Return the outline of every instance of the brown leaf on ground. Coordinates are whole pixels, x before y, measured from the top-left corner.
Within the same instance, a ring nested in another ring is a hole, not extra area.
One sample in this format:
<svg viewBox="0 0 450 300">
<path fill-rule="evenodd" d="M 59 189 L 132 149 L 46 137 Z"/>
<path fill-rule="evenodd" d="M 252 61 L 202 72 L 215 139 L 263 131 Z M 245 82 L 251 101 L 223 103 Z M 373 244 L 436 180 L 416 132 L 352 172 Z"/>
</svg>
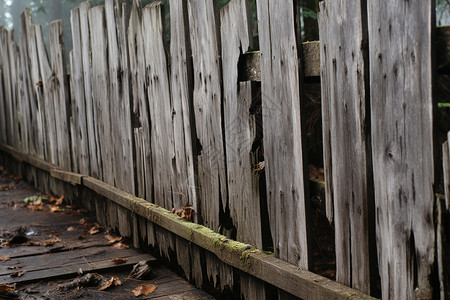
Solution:
<svg viewBox="0 0 450 300">
<path fill-rule="evenodd" d="M 50 208 L 50 212 L 53 213 L 63 211 L 65 210 L 62 209 L 58 206 L 51 206 Z"/>
<path fill-rule="evenodd" d="M 51 246 L 58 242 L 61 242 L 62 241 L 59 237 L 55 236 L 50 239 L 45 240 L 43 243 L 40 244 L 43 246 Z"/>
<path fill-rule="evenodd" d="M 129 246 L 120 242 L 112 246 L 113 249 L 124 250 L 129 248 Z"/>
<path fill-rule="evenodd" d="M 0 191 L 6 191 L 10 190 L 14 188 L 14 182 L 9 183 L 11 184 L 0 186 Z"/>
<path fill-rule="evenodd" d="M 21 271 L 15 272 L 9 275 L 12 277 L 20 277 L 26 274 L 28 272 L 25 270 Z"/>
<path fill-rule="evenodd" d="M 39 199 L 33 202 L 29 202 L 27 203 L 27 207 L 33 211 L 43 211 L 45 204 L 41 201 L 43 200 Z"/>
<path fill-rule="evenodd" d="M 102 291 L 107 289 L 112 286 L 122 285 L 122 283 L 118 277 L 113 276 L 108 280 L 103 281 L 99 289 L 99 291 Z"/>
<path fill-rule="evenodd" d="M 0 284 L 0 291 L 11 291 L 15 290 L 15 287 L 10 285 L 4 284 Z"/>
<path fill-rule="evenodd" d="M 122 237 L 113 237 L 109 235 L 105 235 L 105 238 L 108 240 L 109 244 L 114 244 L 112 243 L 120 242 L 122 239 Z"/>
<path fill-rule="evenodd" d="M 50 203 L 55 202 L 54 204 L 57 206 L 62 204 L 63 202 L 64 196 L 62 196 L 58 198 L 54 196 L 50 196 L 49 201 Z"/>
<path fill-rule="evenodd" d="M 12 259 L 8 256 L 2 256 L 4 257 L 0 257 L 0 262 L 8 261 Z"/>
<path fill-rule="evenodd" d="M 16 270 L 22 268 L 22 266 L 10 266 L 8 267 L 7 268 L 7 269 L 14 270 Z"/>
<path fill-rule="evenodd" d="M 87 232 L 91 235 L 93 235 L 99 232 L 100 231 L 99 228 L 100 227 L 94 226 Z"/>
<path fill-rule="evenodd" d="M 132 294 L 133 293 L 135 297 L 139 297 L 140 295 L 144 295 L 146 296 L 152 293 L 156 290 L 157 286 L 155 285 L 146 285 L 145 284 L 138 286 L 136 289 L 132 290 Z"/>
<path fill-rule="evenodd" d="M 41 246 L 41 243 L 40 242 L 32 241 L 28 241 L 26 244 L 26 246 Z"/>
<path fill-rule="evenodd" d="M 111 261 L 117 264 L 122 264 L 128 261 L 128 259 L 124 258 L 115 258 Z"/>
<path fill-rule="evenodd" d="M 72 226 L 71 226 L 67 228 L 67 231 L 75 231 L 78 229 L 76 227 Z"/>
<path fill-rule="evenodd" d="M 87 222 L 86 218 L 83 218 L 79 220 L 81 221 L 77 222 L 82 225 L 85 225 Z"/>
</svg>

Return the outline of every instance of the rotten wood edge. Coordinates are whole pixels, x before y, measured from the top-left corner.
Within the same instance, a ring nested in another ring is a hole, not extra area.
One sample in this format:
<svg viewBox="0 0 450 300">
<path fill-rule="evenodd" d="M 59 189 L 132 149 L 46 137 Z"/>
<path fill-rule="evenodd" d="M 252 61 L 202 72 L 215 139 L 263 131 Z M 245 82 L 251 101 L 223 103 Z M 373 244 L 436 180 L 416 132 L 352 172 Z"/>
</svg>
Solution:
<svg viewBox="0 0 450 300">
<path fill-rule="evenodd" d="M 10 155 L 20 163 L 25 162 L 30 164 L 37 168 L 50 173 L 52 177 L 73 184 L 79 184 L 87 188 L 161 227 L 216 255 L 220 260 L 229 265 L 275 286 L 293 295 L 303 299 L 376 299 L 351 288 L 283 261 L 250 245 L 231 240 L 201 225 L 187 221 L 161 207 L 151 203 L 91 177 L 64 171 L 57 167 L 38 158 L 20 152 L 11 147 L 0 143 L 0 151 Z"/>
<path fill-rule="evenodd" d="M 239 65 L 239 81 L 261 81 L 260 57 L 261 55 L 260 51 L 250 51 L 241 55 Z M 304 61 L 304 73 L 305 77 L 315 77 L 320 76 L 320 41 L 303 42 L 303 54 L 301 59 Z M 437 52 L 437 60 L 439 63 L 438 69 L 445 73 L 450 72 L 450 47 L 450 26 L 445 26 L 441 27 L 438 27 L 436 31 L 437 35 L 437 45 L 438 43 Z"/>
</svg>

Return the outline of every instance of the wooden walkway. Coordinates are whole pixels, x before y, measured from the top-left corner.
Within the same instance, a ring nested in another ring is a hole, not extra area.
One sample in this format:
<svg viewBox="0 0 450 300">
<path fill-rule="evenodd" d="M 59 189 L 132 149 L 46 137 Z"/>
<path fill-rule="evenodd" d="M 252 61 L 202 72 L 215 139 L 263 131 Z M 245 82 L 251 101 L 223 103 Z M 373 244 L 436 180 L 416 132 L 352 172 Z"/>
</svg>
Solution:
<svg viewBox="0 0 450 300">
<path fill-rule="evenodd" d="M 47 298 L 64 299 L 80 298 L 93 299 L 132 299 L 136 298 L 132 292 L 142 285 L 156 288 L 151 294 L 139 296 L 139 299 L 214 299 L 210 295 L 196 288 L 158 262 L 153 256 L 128 246 L 126 241 L 121 241 L 119 237 L 108 233 L 95 223 L 95 217 L 81 209 L 67 205 L 57 203 L 58 199 L 49 197 L 39 197 L 40 193 L 28 184 L 8 173 L 0 166 L 0 298 L 24 298 L 43 299 Z M 90 286 L 75 285 L 69 288 L 62 288 L 76 278 L 89 274 L 100 274 L 106 280 Z M 141 279 L 128 278 L 133 266 L 140 261 L 146 261 L 151 269 L 150 275 Z M 123 285 L 112 286 L 102 291 L 100 289 L 105 282 L 116 276 Z M 15 288 L 10 291 L 3 291 L 7 286 Z M 123 259 L 119 263 L 114 262 L 115 258 Z"/>
</svg>

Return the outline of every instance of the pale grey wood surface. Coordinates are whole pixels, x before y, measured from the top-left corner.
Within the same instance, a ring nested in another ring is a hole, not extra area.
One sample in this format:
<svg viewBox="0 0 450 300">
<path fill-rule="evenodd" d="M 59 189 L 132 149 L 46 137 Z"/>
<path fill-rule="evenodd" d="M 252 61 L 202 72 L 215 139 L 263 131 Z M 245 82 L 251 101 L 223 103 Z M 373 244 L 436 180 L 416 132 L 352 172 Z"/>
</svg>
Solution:
<svg viewBox="0 0 450 300">
<path fill-rule="evenodd" d="M 222 131 L 222 117 L 221 112 L 222 100 L 220 62 L 220 41 L 217 12 L 214 1 L 202 0 L 188 0 L 188 6 L 190 33 L 189 33 L 192 50 L 194 86 L 193 98 L 195 119 L 198 139 L 201 146 L 201 151 L 198 157 L 198 174 L 200 189 L 200 209 L 204 225 L 217 231 L 220 225 L 219 218 L 220 207 L 225 210 L 227 199 L 227 192 L 225 158 L 224 139 Z"/>
<path fill-rule="evenodd" d="M 0 103 L 0 140 L 3 144 L 7 144 L 7 137 L 6 116 L 6 111 L 4 97 Z M 3 83 L 3 60 L 0 60 L 0 83 Z M 0 95 L 4 96 L 3 85 L 3 84 L 0 84 Z M 2 28 L 1 27 L 0 31 L 4 29 Z M 0 51 L 0 55 L 1 57 L 1 53 Z"/>
<path fill-rule="evenodd" d="M 307 233 L 308 227 L 306 205 L 307 197 L 305 193 L 304 165 L 302 151 L 300 99 L 300 82 L 297 43 L 295 32 L 294 9 L 294 1 L 268 0 L 257 0 L 261 56 L 261 71 L 264 149 L 268 208 L 275 256 L 307 270 L 309 266 L 308 241 Z"/>
<path fill-rule="evenodd" d="M 434 7 L 431 1 L 375 1 L 368 1 L 368 26 L 369 24 L 372 147 L 376 206 L 376 223 L 378 258 L 381 279 L 382 295 L 383 299 L 431 299 L 432 288 L 430 277 L 435 260 L 435 241 L 433 211 L 434 207 L 434 197 L 433 186 L 434 182 L 432 98 L 432 78 L 433 70 L 432 35 Z"/>
<path fill-rule="evenodd" d="M 13 109 L 13 95 L 11 77 L 11 64 L 9 52 L 9 33 L 3 26 L 1 29 L 1 40 L 0 51 L 2 63 L 3 71 L 4 71 L 3 76 L 4 101 L 5 111 L 5 120 L 6 137 L 8 144 L 13 144 L 14 142 L 13 130 L 14 126 Z"/>
<path fill-rule="evenodd" d="M 367 30 L 364 19 L 365 1 L 335 1 L 325 0 L 320 3 L 319 25 L 321 41 L 321 77 L 324 138 L 323 148 L 324 152 L 326 180 L 333 180 L 326 184 L 327 210 L 334 206 L 334 212 L 328 215 L 334 216 L 336 263 L 336 281 L 366 293 L 370 293 L 369 208 L 370 194 L 368 184 L 370 156 L 368 144 L 371 135 L 367 130 L 370 121 L 365 113 L 370 105 L 366 88 L 368 77 L 367 67 L 368 63 L 367 47 Z"/>
<path fill-rule="evenodd" d="M 80 16 L 80 8 L 76 8 L 71 11 L 71 25 L 73 49 L 70 54 L 70 60 L 71 72 L 70 81 L 71 99 L 72 121 L 71 133 L 73 170 L 82 174 L 90 174 L 90 167 L 89 146 L 87 124 L 87 112 L 84 89 L 83 64 Z"/>
<path fill-rule="evenodd" d="M 173 112 L 173 124 L 175 155 L 175 163 L 174 172 L 175 180 L 173 197 L 174 207 L 179 208 L 188 203 L 192 205 L 197 213 L 199 211 L 198 194 L 196 183 L 194 167 L 193 136 L 195 138 L 195 125 L 192 117 L 192 98 L 193 80 L 190 75 L 192 70 L 191 51 L 189 36 L 189 26 L 187 18 L 187 0 L 170 0 L 170 17 L 171 21 L 170 26 L 171 33 L 170 44 L 170 83 Z"/>
<path fill-rule="evenodd" d="M 131 88 L 133 100 L 132 107 L 132 123 L 134 139 L 136 174 L 137 195 L 152 202 L 153 175 L 152 170 L 152 158 L 150 149 L 150 128 L 149 111 L 146 93 L 145 94 L 146 82 L 146 74 L 144 56 L 143 37 L 141 23 L 141 2 L 136 0 L 133 4 L 130 17 L 128 31 L 128 43 L 129 55 Z"/>
<path fill-rule="evenodd" d="M 107 0 L 105 4 L 107 34 L 108 48 L 108 60 L 110 107 L 111 135 L 113 138 L 110 151 L 112 151 L 112 171 L 114 175 L 114 181 L 116 186 L 130 193 L 135 194 L 133 163 L 131 117 L 130 105 L 131 103 L 129 87 L 128 53 L 127 40 L 125 35 L 126 29 L 123 18 L 126 18 L 126 5 L 122 6 L 121 1 Z"/>
<path fill-rule="evenodd" d="M 52 21 L 50 25 L 50 47 L 52 74 L 51 78 L 53 90 L 53 97 L 55 112 L 54 116 L 56 128 L 56 144 L 57 150 L 58 166 L 66 170 L 71 170 L 70 128 L 69 124 L 70 116 L 70 99 L 68 82 L 66 74 L 67 63 L 65 53 L 65 46 L 62 20 Z"/>
<path fill-rule="evenodd" d="M 153 183 L 154 199 L 155 203 L 167 209 L 173 209 L 172 194 L 172 187 L 174 184 L 174 174 L 172 166 L 175 155 L 174 150 L 174 142 L 172 122 L 173 111 L 171 107 L 169 76 L 164 40 L 164 30 L 162 21 L 161 6 L 161 2 L 153 2 L 145 7 L 142 12 L 142 28 L 145 65 L 146 72 L 147 98 L 149 108 L 151 124 L 151 145 L 153 176 Z"/>
<path fill-rule="evenodd" d="M 114 185 L 113 161 L 113 140 L 111 134 L 111 120 L 110 116 L 111 104 L 110 90 L 109 92 L 108 54 L 105 11 L 104 6 L 95 6 L 89 10 L 89 22 L 91 50 L 91 72 L 92 94 L 95 128 L 98 133 L 99 159 L 101 167 L 102 180 L 110 184 Z"/>
<path fill-rule="evenodd" d="M 223 90 L 225 141 L 227 157 L 227 174 L 230 214 L 237 231 L 236 239 L 243 242 L 253 244 L 258 248 L 262 248 L 262 241 L 259 184 L 259 173 L 253 171 L 258 163 L 256 149 L 252 149 L 256 136 L 257 125 L 256 120 L 256 115 L 250 113 L 252 105 L 252 91 L 250 82 L 239 82 L 237 67 L 241 52 L 247 52 L 251 45 L 251 17 L 250 2 L 246 0 L 233 0 L 221 10 L 222 63 L 223 75 Z"/>
</svg>

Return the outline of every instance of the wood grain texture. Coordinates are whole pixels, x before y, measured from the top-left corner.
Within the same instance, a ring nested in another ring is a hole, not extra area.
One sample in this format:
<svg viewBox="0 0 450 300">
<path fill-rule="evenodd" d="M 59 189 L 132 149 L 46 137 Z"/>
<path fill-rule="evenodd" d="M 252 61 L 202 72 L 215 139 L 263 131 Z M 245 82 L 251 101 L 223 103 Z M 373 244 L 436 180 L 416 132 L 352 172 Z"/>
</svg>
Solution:
<svg viewBox="0 0 450 300">
<path fill-rule="evenodd" d="M 222 61 L 223 65 L 224 114 L 225 144 L 227 156 L 227 176 L 230 214 L 237 231 L 236 240 L 252 244 L 261 249 L 262 243 L 259 185 L 260 178 L 258 173 L 253 171 L 258 162 L 257 152 L 253 147 L 256 136 L 257 127 L 255 114 L 250 114 L 252 103 L 251 82 L 239 82 L 237 66 L 241 52 L 247 52 L 250 46 L 251 34 L 251 14 L 249 1 L 243 0 L 233 0 L 221 10 Z"/>
<path fill-rule="evenodd" d="M 432 299 L 432 287 L 430 278 L 435 260 L 435 240 L 433 215 L 434 203 L 433 185 L 434 181 L 432 100 L 432 76 L 433 72 L 432 37 L 434 7 L 430 1 L 375 1 L 367 1 L 370 44 L 370 71 L 373 168 L 374 172 L 378 259 L 381 279 L 382 295 L 383 299 Z"/>
<path fill-rule="evenodd" d="M 108 61 L 109 83 L 110 103 L 111 135 L 116 139 L 112 143 L 111 147 L 112 154 L 114 181 L 116 186 L 130 193 L 135 193 L 133 162 L 132 137 L 131 121 L 129 81 L 128 56 L 127 40 L 125 35 L 126 29 L 124 21 L 126 17 L 126 5 L 122 6 L 121 1 L 105 0 L 106 23 L 108 46 Z"/>
<path fill-rule="evenodd" d="M 98 119 L 93 99 L 93 95 L 91 73 L 91 37 L 89 19 L 89 11 L 91 6 L 90 1 L 80 3 L 80 22 L 81 44 L 81 49 L 83 72 L 86 109 L 86 117 L 88 138 L 90 170 L 89 175 L 97 178 L 101 178 L 101 164 L 99 156 L 99 145 L 98 132 L 96 127 L 96 123 Z"/>
<path fill-rule="evenodd" d="M 364 19 L 365 1 L 325 1 L 320 2 L 319 26 L 321 41 L 321 76 L 324 140 L 325 179 L 333 182 L 326 183 L 327 209 L 334 207 L 334 212 L 327 215 L 332 219 L 334 215 L 336 262 L 336 281 L 370 294 L 369 219 L 369 202 L 371 197 L 368 185 L 369 179 L 370 147 L 366 147 L 371 136 L 367 129 L 370 121 L 365 114 L 369 104 L 366 89 L 368 77 L 367 67 L 368 63 L 367 48 L 367 27 Z"/>
<path fill-rule="evenodd" d="M 56 131 L 56 149 L 58 161 L 58 166 L 68 171 L 71 170 L 70 128 L 70 102 L 69 87 L 66 72 L 67 62 L 66 64 L 65 46 L 62 20 L 52 21 L 50 25 L 50 47 L 52 74 L 53 99 L 55 111 L 53 118 L 55 119 Z"/>
<path fill-rule="evenodd" d="M 174 184 L 174 174 L 172 164 L 175 157 L 174 148 L 174 140 L 172 122 L 173 111 L 171 107 L 169 72 L 167 62 L 161 8 L 161 2 L 153 2 L 143 9 L 142 14 L 143 46 L 146 72 L 147 100 L 149 105 L 151 133 L 151 149 L 153 173 L 153 183 L 154 199 L 155 203 L 167 209 L 173 209 L 172 188 Z"/>
<path fill-rule="evenodd" d="M 3 61 L 0 61 L 0 81 L 2 84 L 0 84 L 0 96 L 1 94 L 2 98 L 0 101 L 0 142 L 6 144 L 7 142 L 7 137 L 6 116 L 6 106 L 3 88 L 3 65 Z M 1 53 L 0 51 L 0 55 L 1 57 Z M 0 31 L 2 30 L 1 28 Z"/>
<path fill-rule="evenodd" d="M 294 7 L 293 1 L 268 0 L 257 0 L 261 56 L 262 101 L 265 168 L 267 191 L 267 198 L 273 243 L 275 256 L 307 270 L 309 266 L 308 241 L 307 203 L 308 199 L 305 190 L 304 166 L 302 148 L 300 98 L 300 82 L 297 43 L 295 32 Z"/>
<path fill-rule="evenodd" d="M 132 123 L 134 139 L 136 174 L 137 195 L 150 201 L 155 201 L 152 199 L 153 177 L 150 132 L 149 105 L 147 101 L 146 90 L 146 75 L 144 55 L 143 36 L 141 24 L 141 1 L 135 0 L 132 7 L 131 12 L 128 30 L 128 43 L 129 55 L 131 88 L 132 94 Z"/>
<path fill-rule="evenodd" d="M 445 204 L 446 209 L 449 213 L 450 211 L 450 152 L 449 148 L 450 140 L 450 131 L 448 134 L 448 140 L 447 142 L 443 144 L 443 166 L 444 182 Z"/>
<path fill-rule="evenodd" d="M 97 6 L 89 9 L 89 22 L 91 49 L 91 69 L 92 91 L 92 98 L 95 112 L 95 116 L 94 120 L 96 128 L 99 148 L 99 158 L 101 165 L 101 179 L 110 184 L 114 185 L 113 151 L 114 147 L 111 132 L 111 97 L 109 87 L 108 58 L 108 50 L 105 11 L 104 6 Z"/>
<path fill-rule="evenodd" d="M 202 0 L 188 0 L 190 35 L 190 41 L 192 49 L 194 85 L 193 101 L 196 127 L 198 139 L 201 146 L 201 152 L 198 158 L 198 174 L 200 189 L 200 209 L 204 225 L 215 230 L 219 230 L 219 215 L 220 209 L 225 210 L 228 198 L 227 193 L 224 139 L 222 128 L 222 117 L 221 110 L 222 102 L 220 60 L 220 42 L 217 12 L 214 1 Z"/>
<path fill-rule="evenodd" d="M 193 112 L 192 94 L 193 92 L 193 80 L 190 75 L 192 71 L 191 52 L 189 36 L 189 26 L 187 16 L 187 0 L 170 0 L 170 28 L 171 32 L 170 47 L 170 83 L 173 113 L 172 117 L 174 137 L 175 159 L 174 175 L 175 177 L 173 197 L 174 207 L 179 208 L 187 203 L 191 204 L 198 213 L 199 209 L 198 193 L 195 176 L 194 163 L 193 137 L 196 137 L 195 128 L 195 122 L 192 116 Z"/>
<path fill-rule="evenodd" d="M 87 126 L 86 105 L 84 89 L 83 67 L 82 44 L 81 37 L 80 14 L 80 8 L 76 8 L 71 11 L 71 24 L 73 49 L 70 54 L 70 59 L 71 73 L 70 80 L 71 102 L 71 112 L 72 116 L 71 131 L 71 136 L 73 171 L 88 175 L 90 171 L 89 146 Z"/>
</svg>

